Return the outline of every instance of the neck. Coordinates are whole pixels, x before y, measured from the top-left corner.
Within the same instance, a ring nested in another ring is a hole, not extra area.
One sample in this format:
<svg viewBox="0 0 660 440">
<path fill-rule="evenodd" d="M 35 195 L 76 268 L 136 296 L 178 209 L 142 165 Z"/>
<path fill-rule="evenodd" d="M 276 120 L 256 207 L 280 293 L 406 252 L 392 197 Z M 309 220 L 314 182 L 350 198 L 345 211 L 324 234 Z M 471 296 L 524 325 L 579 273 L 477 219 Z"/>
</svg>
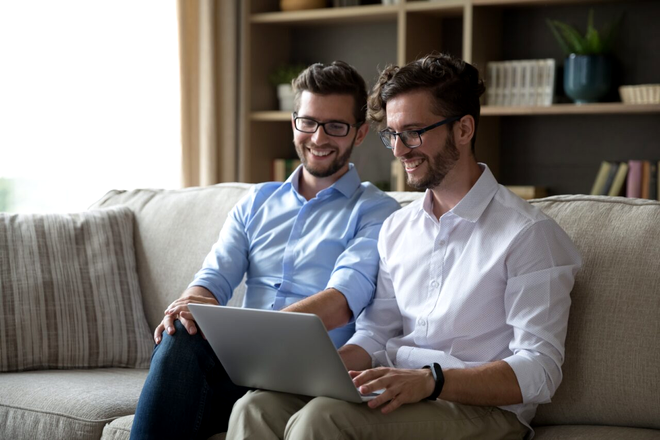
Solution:
<svg viewBox="0 0 660 440">
<path fill-rule="evenodd" d="M 299 177 L 299 192 L 306 200 L 310 200 L 316 196 L 321 191 L 331 186 L 345 174 L 348 172 L 349 168 L 348 163 L 346 166 L 331 176 L 325 177 L 316 177 L 312 175 L 303 167 Z"/>
<path fill-rule="evenodd" d="M 467 161 L 459 160 L 451 171 L 447 175 L 440 185 L 431 189 L 433 200 L 433 214 L 438 219 L 447 212 L 456 206 L 470 190 L 474 185 L 482 174 L 482 170 L 471 155 Z"/>
</svg>

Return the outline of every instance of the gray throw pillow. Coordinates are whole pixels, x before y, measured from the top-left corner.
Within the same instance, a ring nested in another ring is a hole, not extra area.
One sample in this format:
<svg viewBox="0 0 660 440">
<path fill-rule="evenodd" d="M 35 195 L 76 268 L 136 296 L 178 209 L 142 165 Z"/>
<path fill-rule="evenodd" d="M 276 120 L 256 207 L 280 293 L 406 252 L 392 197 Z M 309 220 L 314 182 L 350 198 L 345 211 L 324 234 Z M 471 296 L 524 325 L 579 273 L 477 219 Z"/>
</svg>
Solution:
<svg viewBox="0 0 660 440">
<path fill-rule="evenodd" d="M 0 372 L 60 368 L 126 367 L 147 368 L 152 350 L 152 342 L 143 309 L 137 274 L 133 238 L 133 214 L 126 206 L 71 214 L 0 214 Z"/>
</svg>

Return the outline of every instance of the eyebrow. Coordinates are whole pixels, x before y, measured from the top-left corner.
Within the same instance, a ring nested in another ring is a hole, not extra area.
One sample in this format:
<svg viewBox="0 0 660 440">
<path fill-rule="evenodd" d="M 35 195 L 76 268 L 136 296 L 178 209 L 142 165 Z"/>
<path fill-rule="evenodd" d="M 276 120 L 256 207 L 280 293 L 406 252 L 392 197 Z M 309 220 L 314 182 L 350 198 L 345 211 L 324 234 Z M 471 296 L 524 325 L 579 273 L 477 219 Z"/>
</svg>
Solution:
<svg viewBox="0 0 660 440">
<path fill-rule="evenodd" d="M 404 125 L 402 130 L 399 132 L 408 131 L 419 130 L 426 126 L 427 125 L 425 125 L 421 123 L 409 123 L 405 125 Z M 386 130 L 394 131 L 395 132 L 390 126 L 386 126 Z M 416 127 L 421 127 L 419 128 L 414 128 Z"/>
<path fill-rule="evenodd" d="M 337 119 L 333 119 L 325 121 L 321 121 L 311 116 L 298 114 L 298 117 L 301 118 L 311 119 L 317 122 L 322 123 L 331 123 L 335 122 L 349 124 L 347 125 L 352 125 L 350 122 L 342 120 Z"/>
</svg>

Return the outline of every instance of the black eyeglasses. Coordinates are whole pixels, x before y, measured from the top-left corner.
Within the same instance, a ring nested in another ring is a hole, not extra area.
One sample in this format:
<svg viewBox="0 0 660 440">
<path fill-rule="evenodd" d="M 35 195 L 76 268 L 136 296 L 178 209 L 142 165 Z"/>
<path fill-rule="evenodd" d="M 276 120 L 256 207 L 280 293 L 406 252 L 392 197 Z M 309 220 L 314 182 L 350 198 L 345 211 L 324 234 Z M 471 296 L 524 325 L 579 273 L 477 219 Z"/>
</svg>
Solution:
<svg viewBox="0 0 660 440">
<path fill-rule="evenodd" d="M 296 111 L 293 114 L 295 128 L 299 131 L 306 133 L 315 133 L 321 125 L 327 135 L 335 137 L 344 137 L 348 135 L 351 127 L 358 127 L 362 124 L 360 123 L 353 125 L 342 122 L 333 121 L 322 123 L 310 118 L 302 117 L 298 117 Z"/>
<path fill-rule="evenodd" d="M 422 140 L 421 135 L 426 132 L 443 125 L 449 123 L 456 121 L 462 118 L 462 116 L 458 117 L 454 117 L 445 119 L 437 123 L 418 130 L 411 130 L 399 132 L 397 133 L 387 129 L 380 131 L 379 134 L 382 142 L 387 149 L 392 149 L 397 135 L 407 148 L 416 148 L 422 145 Z"/>
</svg>

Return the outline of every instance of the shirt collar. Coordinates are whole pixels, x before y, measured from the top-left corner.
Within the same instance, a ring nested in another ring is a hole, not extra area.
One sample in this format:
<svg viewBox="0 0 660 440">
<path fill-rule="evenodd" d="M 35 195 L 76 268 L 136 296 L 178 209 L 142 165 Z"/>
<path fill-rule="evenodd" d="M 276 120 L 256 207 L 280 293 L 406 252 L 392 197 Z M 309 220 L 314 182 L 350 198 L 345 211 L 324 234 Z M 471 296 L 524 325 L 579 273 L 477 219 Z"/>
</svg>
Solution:
<svg viewBox="0 0 660 440">
<path fill-rule="evenodd" d="M 353 163 L 349 163 L 349 170 L 343 175 L 332 185 L 328 189 L 332 188 L 338 191 L 346 197 L 349 198 L 356 192 L 362 183 Z M 299 176 L 302 171 L 303 165 L 299 165 L 284 183 L 291 185 L 296 192 L 299 193 Z"/>
<path fill-rule="evenodd" d="M 492 173 L 486 164 L 477 163 L 482 170 L 482 174 L 467 194 L 449 211 L 458 216 L 471 222 L 476 222 L 489 204 L 498 189 L 498 184 Z M 420 212 L 425 212 L 434 218 L 432 206 L 433 198 L 431 190 L 427 189 L 423 202 L 420 206 Z"/>
</svg>

